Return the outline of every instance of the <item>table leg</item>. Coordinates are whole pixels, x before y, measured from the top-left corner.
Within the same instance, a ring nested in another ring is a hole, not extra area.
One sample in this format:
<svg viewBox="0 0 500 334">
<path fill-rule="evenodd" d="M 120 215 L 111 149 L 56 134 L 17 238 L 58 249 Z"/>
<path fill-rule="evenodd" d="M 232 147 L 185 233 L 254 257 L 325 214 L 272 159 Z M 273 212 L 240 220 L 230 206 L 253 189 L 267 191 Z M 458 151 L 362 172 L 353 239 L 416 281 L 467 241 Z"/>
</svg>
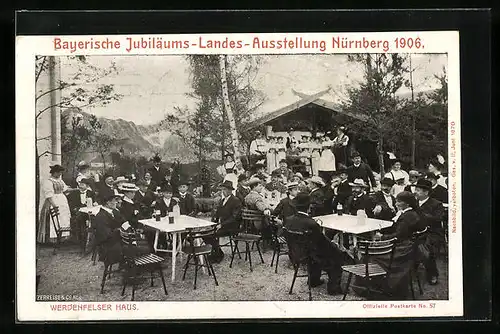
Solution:
<svg viewBox="0 0 500 334">
<path fill-rule="evenodd" d="M 344 235 L 342 231 L 340 231 L 339 234 L 339 246 L 343 248 L 344 246 Z"/>
<path fill-rule="evenodd" d="M 176 258 L 178 249 L 177 248 L 177 233 L 173 232 L 175 233 L 172 233 L 172 272 L 171 281 L 174 282 L 175 280 L 175 276 Z"/>
<path fill-rule="evenodd" d="M 157 230 L 156 229 L 154 243 L 153 248 L 156 253 L 158 250 L 157 246 L 158 244 L 159 235 L 159 231 Z"/>
<path fill-rule="evenodd" d="M 357 247 L 357 237 L 354 233 L 352 236 L 353 245 L 356 249 Z"/>
</svg>

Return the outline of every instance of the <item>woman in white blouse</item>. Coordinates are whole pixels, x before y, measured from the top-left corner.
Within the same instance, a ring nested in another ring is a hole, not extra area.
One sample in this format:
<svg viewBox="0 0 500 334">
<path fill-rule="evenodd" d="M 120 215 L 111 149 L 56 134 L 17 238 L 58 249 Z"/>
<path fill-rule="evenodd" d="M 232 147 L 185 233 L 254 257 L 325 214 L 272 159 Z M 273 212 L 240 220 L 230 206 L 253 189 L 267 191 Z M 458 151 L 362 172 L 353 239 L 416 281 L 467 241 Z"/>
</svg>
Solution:
<svg viewBox="0 0 500 334">
<path fill-rule="evenodd" d="M 392 165 L 391 170 L 387 173 L 385 174 L 384 178 L 389 178 L 395 181 L 395 182 L 399 180 L 400 179 L 404 179 L 404 183 L 403 186 L 405 186 L 409 184 L 409 174 L 405 171 L 401 169 L 401 161 L 402 160 L 396 159 L 392 161 Z"/>
<path fill-rule="evenodd" d="M 50 167 L 50 177 L 42 183 L 42 190 L 43 202 L 37 235 L 37 241 L 43 243 L 50 241 L 52 239 L 56 238 L 56 232 L 49 216 L 49 210 L 51 207 L 58 208 L 59 214 L 59 224 L 61 228 L 70 226 L 70 210 L 65 193 L 76 190 L 68 187 L 62 179 L 62 172 L 66 169 L 57 164 Z"/>
<path fill-rule="evenodd" d="M 349 138 L 345 133 L 345 127 L 342 126 L 337 129 L 337 135 L 333 140 L 333 145 L 336 159 L 337 163 L 340 163 L 346 166 L 347 166 L 347 146 L 349 143 Z"/>
</svg>

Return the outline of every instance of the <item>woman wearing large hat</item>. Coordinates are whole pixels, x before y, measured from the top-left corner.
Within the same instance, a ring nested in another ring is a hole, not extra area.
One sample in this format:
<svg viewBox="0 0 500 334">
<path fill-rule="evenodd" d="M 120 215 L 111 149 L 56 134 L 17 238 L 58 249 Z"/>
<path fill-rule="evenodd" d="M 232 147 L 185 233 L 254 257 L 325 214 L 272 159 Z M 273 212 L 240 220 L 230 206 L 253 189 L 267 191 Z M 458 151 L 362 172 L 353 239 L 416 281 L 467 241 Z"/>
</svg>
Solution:
<svg viewBox="0 0 500 334">
<path fill-rule="evenodd" d="M 59 224 L 61 228 L 69 227 L 71 214 L 67 199 L 64 193 L 76 189 L 69 188 L 63 180 L 62 178 L 62 174 L 65 168 L 58 164 L 56 164 L 50 167 L 50 177 L 41 184 L 42 199 L 43 203 L 41 210 L 40 218 L 37 233 L 37 241 L 43 243 L 47 242 L 51 239 L 55 239 L 57 236 L 49 216 L 49 209 L 52 207 L 57 208 L 59 215 Z"/>
</svg>

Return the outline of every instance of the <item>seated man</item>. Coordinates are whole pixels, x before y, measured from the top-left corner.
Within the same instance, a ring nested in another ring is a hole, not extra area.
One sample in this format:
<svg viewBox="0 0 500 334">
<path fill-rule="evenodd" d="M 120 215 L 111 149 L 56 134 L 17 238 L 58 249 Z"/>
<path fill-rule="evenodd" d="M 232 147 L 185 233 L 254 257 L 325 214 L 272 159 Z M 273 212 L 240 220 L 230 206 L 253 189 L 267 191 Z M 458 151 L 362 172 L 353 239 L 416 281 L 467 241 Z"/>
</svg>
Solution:
<svg viewBox="0 0 500 334">
<path fill-rule="evenodd" d="M 196 216 L 197 212 L 196 202 L 194 196 L 189 193 L 188 190 L 189 182 L 185 179 L 181 179 L 178 184 L 178 191 L 175 197 L 178 199 L 180 210 L 180 215 Z"/>
<path fill-rule="evenodd" d="M 409 176 L 409 183 L 404 189 L 404 191 L 408 191 L 412 193 L 415 193 L 415 186 L 417 182 L 421 175 L 418 171 L 414 170 L 411 170 L 408 172 Z"/>
<path fill-rule="evenodd" d="M 124 218 L 134 229 L 138 228 L 139 204 L 134 202 L 134 198 L 136 193 L 139 189 L 135 184 L 131 183 L 122 183 L 118 189 L 124 196 L 123 197 L 122 203 L 119 209 L 120 213 Z"/>
<path fill-rule="evenodd" d="M 381 185 L 381 191 L 378 191 L 372 195 L 373 204 L 375 205 L 372 211 L 374 217 L 378 219 L 385 220 L 391 220 L 394 216 L 396 214 L 395 197 L 391 195 L 391 190 L 394 185 L 394 181 L 389 178 L 383 178 L 380 183 Z"/>
<path fill-rule="evenodd" d="M 236 192 L 236 197 L 238 197 L 239 198 L 241 203 L 243 203 L 246 197 L 250 191 L 250 187 L 247 185 L 248 181 L 248 176 L 244 173 L 243 173 L 238 176 L 238 186 Z"/>
<path fill-rule="evenodd" d="M 364 210 L 367 216 L 371 218 L 374 218 L 373 206 L 372 202 L 369 196 L 366 192 L 368 186 L 363 179 L 356 179 L 351 183 L 349 183 L 352 189 L 352 195 L 347 199 L 346 204 L 346 213 L 352 215 L 357 215 L 358 210 Z"/>
<path fill-rule="evenodd" d="M 139 215 L 141 219 L 150 218 L 153 214 L 151 205 L 155 199 L 155 195 L 148 187 L 147 183 L 143 180 L 139 180 L 137 183 L 139 190 L 135 193 L 134 202 L 139 204 Z"/>
<path fill-rule="evenodd" d="M 241 211 L 242 205 L 240 200 L 233 193 L 234 188 L 231 181 L 227 180 L 220 185 L 223 197 L 218 205 L 212 220 L 213 221 L 218 223 L 218 228 L 214 238 L 205 239 L 205 242 L 212 245 L 211 262 L 214 263 L 218 263 L 222 261 L 224 254 L 219 244 L 219 237 L 228 236 L 239 231 L 241 219 Z"/>
<path fill-rule="evenodd" d="M 73 225 L 72 230 L 78 241 L 82 241 L 85 237 L 83 233 L 85 229 L 86 222 L 88 218 L 88 214 L 80 212 L 79 209 L 87 206 L 87 201 L 91 202 L 93 206 L 97 205 L 95 198 L 95 193 L 89 190 L 91 182 L 91 180 L 84 178 L 79 179 L 78 187 L 79 191 L 75 191 L 71 192 L 67 195 L 68 203 L 71 212 L 71 216 Z"/>
<path fill-rule="evenodd" d="M 266 173 L 265 170 L 266 167 L 264 163 L 264 160 L 258 160 L 254 166 L 255 172 L 256 173 L 252 175 L 251 178 L 258 178 L 265 182 L 269 182 L 271 177 L 271 176 Z"/>
<path fill-rule="evenodd" d="M 427 237 L 425 242 L 429 250 L 429 255 L 428 259 L 424 259 L 424 264 L 429 284 L 434 285 L 438 283 L 438 277 L 439 273 L 436 264 L 436 254 L 445 239 L 444 234 L 444 230 L 441 225 L 445 215 L 445 211 L 442 203 L 435 199 L 429 197 L 429 193 L 432 187 L 432 184 L 429 180 L 421 179 L 416 182 L 415 189 L 415 195 L 418 202 L 418 206 L 417 210 L 424 225 L 428 227 Z"/>
<path fill-rule="evenodd" d="M 273 192 L 277 191 L 281 194 L 282 194 L 286 193 L 287 189 L 285 185 L 282 182 L 282 177 L 279 171 L 280 170 L 276 170 L 272 172 L 271 177 L 271 182 L 267 183 L 265 187 L 269 192 Z"/>
<path fill-rule="evenodd" d="M 120 196 L 113 193 L 110 193 L 102 198 L 102 206 L 100 210 L 93 221 L 93 225 L 95 226 L 95 241 L 99 254 L 99 261 L 110 263 L 118 263 L 122 261 L 122 255 L 121 238 L 119 230 L 122 223 L 115 215 L 115 211 L 117 207 L 118 199 Z"/>
<path fill-rule="evenodd" d="M 429 172 L 427 173 L 426 174 L 426 179 L 430 181 L 432 185 L 431 189 L 429 193 L 429 197 L 433 198 L 443 203 L 447 204 L 448 202 L 448 192 L 446 188 L 439 184 L 438 183 L 438 177 L 435 173 Z"/>
<path fill-rule="evenodd" d="M 174 206 L 179 204 L 177 200 L 173 196 L 173 190 L 171 185 L 167 184 L 162 184 L 159 190 L 160 194 L 160 197 L 154 201 L 152 203 L 155 211 L 160 211 L 160 217 L 164 217 L 168 216 L 169 212 L 173 212 Z"/>
<path fill-rule="evenodd" d="M 352 194 L 352 190 L 349 184 L 348 179 L 347 169 L 345 167 L 341 167 L 337 172 L 338 174 L 339 180 L 338 184 L 334 184 L 333 189 L 334 196 L 333 200 L 333 204 L 332 206 L 335 213 L 337 213 L 337 208 L 339 208 L 339 203 L 342 207 L 342 210 L 345 211 L 346 209 L 346 204 L 347 200 Z"/>
<path fill-rule="evenodd" d="M 286 182 L 290 181 L 294 174 L 292 170 L 289 167 L 288 169 L 288 164 L 286 160 L 287 159 L 283 159 L 279 161 L 279 168 L 271 172 L 274 173 L 278 173 L 278 175 L 282 178 L 282 182 L 286 183 Z"/>
<path fill-rule="evenodd" d="M 326 198 L 323 188 L 326 185 L 322 178 L 318 176 L 313 176 L 308 180 L 307 184 L 309 191 L 310 200 L 311 204 L 310 211 L 311 216 L 319 216 L 327 214 L 325 206 L 325 202 Z"/>
<path fill-rule="evenodd" d="M 264 190 L 263 181 L 258 178 L 252 178 L 248 181 L 248 185 L 251 189 L 249 193 L 245 198 L 244 204 L 248 209 L 255 210 L 262 212 L 265 217 L 261 223 L 256 223 L 255 226 L 256 229 L 261 231 L 263 238 L 269 240 L 271 236 L 271 231 L 269 227 L 269 217 L 271 214 L 270 207 L 261 194 Z"/>
<path fill-rule="evenodd" d="M 329 280 L 327 284 L 327 291 L 329 295 L 334 295 L 341 294 L 342 290 L 340 285 L 342 272 L 341 267 L 343 263 L 343 253 L 322 234 L 321 228 L 307 213 L 310 203 L 310 195 L 299 193 L 296 198 L 295 204 L 297 209 L 297 214 L 287 218 L 284 226 L 288 231 L 309 232 L 311 240 L 310 245 L 311 249 L 309 250 L 312 263 L 309 269 L 311 280 L 311 286 L 316 287 L 325 282 L 320 278 L 322 269 L 328 273 Z M 293 260 L 293 251 L 291 256 Z"/>
<path fill-rule="evenodd" d="M 273 211 L 273 216 L 275 216 L 284 222 L 286 218 L 296 214 L 297 210 L 294 203 L 294 198 L 298 195 L 299 191 L 298 184 L 297 182 L 292 182 L 287 184 L 288 193 L 286 197 L 281 200 Z"/>
</svg>

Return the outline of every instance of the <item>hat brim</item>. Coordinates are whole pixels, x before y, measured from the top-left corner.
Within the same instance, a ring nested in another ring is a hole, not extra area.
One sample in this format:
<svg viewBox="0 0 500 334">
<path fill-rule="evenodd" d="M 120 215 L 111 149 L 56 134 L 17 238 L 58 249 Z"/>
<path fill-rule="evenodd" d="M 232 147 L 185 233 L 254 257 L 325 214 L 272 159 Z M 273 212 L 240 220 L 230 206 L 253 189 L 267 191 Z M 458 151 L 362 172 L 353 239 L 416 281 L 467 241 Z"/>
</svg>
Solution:
<svg viewBox="0 0 500 334">
<path fill-rule="evenodd" d="M 419 188 L 421 189 L 430 191 L 432 188 L 427 186 L 419 185 L 414 185 L 415 188 Z"/>
<path fill-rule="evenodd" d="M 114 180 L 113 183 L 114 184 L 126 182 L 129 182 L 129 179 L 121 179 L 119 180 Z"/>
<path fill-rule="evenodd" d="M 139 188 L 138 187 L 131 189 L 124 189 L 119 187 L 118 189 L 121 191 L 127 192 L 131 191 L 129 192 L 134 192 L 139 191 Z"/>
<path fill-rule="evenodd" d="M 365 185 L 359 184 L 354 183 L 350 183 L 348 184 L 352 187 L 363 187 L 365 188 L 369 186 Z"/>
</svg>

